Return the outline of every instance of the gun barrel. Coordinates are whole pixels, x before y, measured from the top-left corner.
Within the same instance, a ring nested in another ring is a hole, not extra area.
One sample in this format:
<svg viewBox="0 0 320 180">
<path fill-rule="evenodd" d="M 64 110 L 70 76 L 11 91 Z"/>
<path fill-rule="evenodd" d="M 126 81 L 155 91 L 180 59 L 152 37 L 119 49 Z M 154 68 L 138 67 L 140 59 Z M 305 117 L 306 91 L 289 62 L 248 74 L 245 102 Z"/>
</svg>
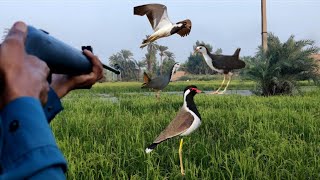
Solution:
<svg viewBox="0 0 320 180">
<path fill-rule="evenodd" d="M 27 53 L 36 56 L 40 59 L 46 62 L 52 73 L 60 74 L 77 75 L 90 73 L 92 70 L 92 65 L 90 61 L 83 53 L 83 52 L 51 36 L 46 32 L 42 30 L 37 29 L 31 26 L 28 26 L 28 32 L 25 44 L 25 49 Z M 108 66 L 104 65 L 104 69 L 105 68 L 117 74 L 121 73 L 117 70 Z"/>
<path fill-rule="evenodd" d="M 120 71 L 113 68 L 104 64 L 101 65 L 103 65 L 103 69 L 104 68 L 115 73 L 116 74 L 120 74 Z"/>
</svg>

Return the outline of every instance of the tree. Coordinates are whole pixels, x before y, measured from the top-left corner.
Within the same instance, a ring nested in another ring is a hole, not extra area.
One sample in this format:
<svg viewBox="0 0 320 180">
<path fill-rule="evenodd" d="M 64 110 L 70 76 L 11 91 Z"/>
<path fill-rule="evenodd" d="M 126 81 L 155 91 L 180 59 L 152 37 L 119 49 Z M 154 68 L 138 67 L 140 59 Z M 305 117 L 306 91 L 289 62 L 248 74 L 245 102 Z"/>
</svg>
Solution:
<svg viewBox="0 0 320 180">
<path fill-rule="evenodd" d="M 174 53 L 173 53 L 169 51 L 165 51 L 165 56 L 166 56 L 163 62 L 162 67 L 164 73 L 171 73 L 168 71 L 170 71 L 172 67 L 175 63 L 175 57 Z"/>
<path fill-rule="evenodd" d="M 138 73 L 137 74 L 138 80 L 139 82 L 139 78 L 142 73 L 141 70 L 144 66 L 145 68 L 146 62 L 147 61 L 138 61 L 134 60 L 134 62 L 138 68 Z"/>
<path fill-rule="evenodd" d="M 113 65 L 117 64 L 122 68 L 121 71 L 121 75 L 123 80 L 127 80 L 138 79 L 137 73 L 134 72 L 137 70 L 136 64 L 134 61 L 133 54 L 131 51 L 127 50 L 121 50 L 121 51 L 109 57 L 110 64 L 114 64 Z"/>
<path fill-rule="evenodd" d="M 201 54 L 197 54 L 193 55 L 191 52 L 190 54 L 187 61 L 186 62 L 183 66 L 187 72 L 191 73 L 192 74 L 210 74 L 217 73 L 211 69 L 210 68 L 206 63 Z M 197 46 L 202 45 L 206 46 L 210 52 L 212 51 L 213 47 L 209 44 L 203 43 L 205 42 L 196 41 L 195 45 L 193 45 L 193 49 L 195 49 Z M 222 53 L 222 49 L 220 48 L 218 48 L 215 52 L 215 54 L 220 54 Z"/>
<path fill-rule="evenodd" d="M 313 59 L 312 60 L 311 54 L 317 53 L 320 49 L 314 45 L 314 41 L 310 40 L 303 40 L 295 41 L 293 34 L 285 43 L 281 43 L 278 37 L 272 34 L 269 34 L 268 39 L 268 48 L 266 52 L 264 52 L 261 46 L 256 54 L 255 58 L 250 60 L 250 67 L 246 70 L 246 74 L 252 79 L 258 83 L 258 90 L 261 94 L 265 96 L 276 95 L 289 94 L 293 94 L 294 90 L 298 88 L 297 80 L 301 80 L 311 79 L 317 81 L 318 76 L 316 73 L 317 66 Z"/>
<path fill-rule="evenodd" d="M 159 62 L 160 70 L 160 75 L 162 75 L 163 69 L 162 70 L 163 66 L 163 56 L 165 55 L 167 54 L 165 54 L 168 49 L 168 48 L 169 47 L 160 45 L 159 44 L 158 49 L 160 52 L 159 51 L 160 59 L 160 64 Z"/>
<path fill-rule="evenodd" d="M 151 72 L 155 72 L 156 68 L 156 55 L 158 48 L 158 44 L 156 42 L 152 42 L 147 45 L 147 51 L 148 51 L 146 55 L 145 54 L 145 58 L 147 65 L 147 69 L 150 74 L 154 74 Z M 148 39 L 148 36 L 147 37 Z"/>
</svg>

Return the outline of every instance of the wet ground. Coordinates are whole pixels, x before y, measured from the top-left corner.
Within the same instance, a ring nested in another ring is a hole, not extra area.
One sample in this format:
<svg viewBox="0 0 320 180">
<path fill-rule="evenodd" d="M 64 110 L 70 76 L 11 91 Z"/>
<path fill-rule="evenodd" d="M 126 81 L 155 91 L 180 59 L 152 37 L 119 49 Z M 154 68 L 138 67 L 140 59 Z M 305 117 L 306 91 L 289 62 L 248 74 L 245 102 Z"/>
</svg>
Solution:
<svg viewBox="0 0 320 180">
<path fill-rule="evenodd" d="M 235 94 L 245 96 L 250 96 L 254 94 L 249 90 L 228 90 L 223 94 L 209 94 L 213 91 L 205 91 L 204 90 L 205 94 L 218 96 L 225 95 Z M 110 94 L 98 94 L 96 95 L 102 98 L 102 99 L 109 100 L 115 103 L 119 102 L 118 101 L 118 98 Z M 124 94 L 133 95 L 137 94 L 141 94 L 145 96 L 155 96 L 155 92 L 133 92 L 131 93 L 122 93 Z M 173 91 L 169 92 L 161 92 L 161 94 L 182 94 L 182 92 L 180 91 Z"/>
</svg>

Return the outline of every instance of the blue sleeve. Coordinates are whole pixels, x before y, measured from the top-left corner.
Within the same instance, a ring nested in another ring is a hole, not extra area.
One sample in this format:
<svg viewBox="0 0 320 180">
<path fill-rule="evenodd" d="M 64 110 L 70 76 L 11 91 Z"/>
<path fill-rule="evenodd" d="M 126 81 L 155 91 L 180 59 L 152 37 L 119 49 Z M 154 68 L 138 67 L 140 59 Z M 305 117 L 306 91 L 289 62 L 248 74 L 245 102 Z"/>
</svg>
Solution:
<svg viewBox="0 0 320 180">
<path fill-rule="evenodd" d="M 59 98 L 53 89 L 52 90 L 51 86 L 48 95 L 48 99 L 46 104 L 43 108 L 45 113 L 46 118 L 47 116 L 48 123 L 50 123 L 53 118 L 61 111 L 63 110 L 63 108 L 61 102 Z"/>
<path fill-rule="evenodd" d="M 41 177 L 45 177 L 46 174 L 57 173 L 57 177 L 65 177 L 63 172 L 65 172 L 67 167 L 66 162 L 61 152 L 58 148 L 42 108 L 40 101 L 31 97 L 22 97 L 10 102 L 1 112 L 1 135 L 2 144 L 0 144 L 1 148 L 1 161 L 2 171 L 0 179 L 20 179 L 36 177 L 40 172 Z"/>
</svg>

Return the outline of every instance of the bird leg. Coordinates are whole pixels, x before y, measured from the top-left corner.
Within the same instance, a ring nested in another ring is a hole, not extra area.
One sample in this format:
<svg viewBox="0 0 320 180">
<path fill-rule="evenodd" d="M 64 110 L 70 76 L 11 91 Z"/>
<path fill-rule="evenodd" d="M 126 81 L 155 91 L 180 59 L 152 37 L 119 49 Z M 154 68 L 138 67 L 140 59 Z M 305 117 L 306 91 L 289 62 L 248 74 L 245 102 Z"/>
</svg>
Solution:
<svg viewBox="0 0 320 180">
<path fill-rule="evenodd" d="M 160 95 L 160 91 L 159 89 L 156 93 L 156 97 L 159 101 Z"/>
<path fill-rule="evenodd" d="M 228 81 L 226 86 L 222 92 L 219 92 L 219 94 L 224 94 L 225 93 L 228 86 L 231 80 L 232 76 L 232 74 L 228 74 Z"/>
<path fill-rule="evenodd" d="M 146 39 L 144 39 L 140 47 L 141 48 L 143 48 L 152 42 L 160 38 L 156 35 L 151 36 L 153 35 L 150 36 Z"/>
<path fill-rule="evenodd" d="M 212 94 L 219 94 L 219 90 L 223 87 L 226 77 L 226 74 L 224 74 L 224 78 L 220 86 L 216 91 L 212 92 Z"/>
<path fill-rule="evenodd" d="M 183 139 L 180 140 L 179 152 L 180 166 L 181 170 L 181 174 L 184 175 L 185 175 L 184 168 L 183 168 L 182 153 Z"/>
</svg>

